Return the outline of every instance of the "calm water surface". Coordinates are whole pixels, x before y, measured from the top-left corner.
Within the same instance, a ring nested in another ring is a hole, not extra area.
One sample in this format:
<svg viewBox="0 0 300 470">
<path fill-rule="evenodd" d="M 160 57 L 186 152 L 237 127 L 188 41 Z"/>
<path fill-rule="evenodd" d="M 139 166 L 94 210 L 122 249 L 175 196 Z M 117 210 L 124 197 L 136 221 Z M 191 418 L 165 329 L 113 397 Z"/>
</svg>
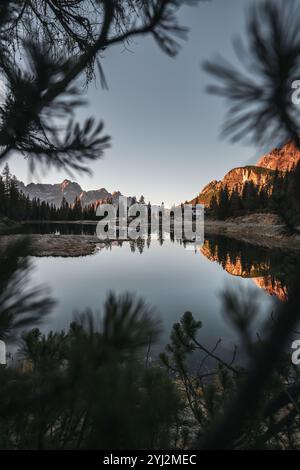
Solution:
<svg viewBox="0 0 300 470">
<path fill-rule="evenodd" d="M 178 242 L 153 240 L 143 246 L 138 246 L 125 242 L 120 246 L 113 246 L 100 250 L 93 255 L 75 258 L 55 257 L 33 258 L 35 269 L 33 276 L 33 282 L 47 284 L 58 303 L 41 328 L 44 332 L 50 329 L 66 329 L 76 313 L 89 307 L 98 313 L 109 291 L 118 293 L 131 292 L 145 300 L 148 305 L 153 307 L 157 316 L 162 320 L 163 332 L 159 344 L 154 350 L 162 349 L 168 338 L 173 323 L 178 321 L 183 313 L 188 310 L 204 323 L 200 338 L 205 346 L 212 346 L 221 336 L 222 342 L 220 350 L 224 356 L 231 353 L 233 345 L 238 341 L 231 326 L 222 314 L 220 294 L 224 288 L 229 287 L 236 289 L 253 289 L 253 295 L 258 297 L 261 307 L 261 311 L 254 327 L 259 330 L 260 322 L 268 318 L 276 297 L 269 295 L 276 293 L 276 285 L 269 282 L 269 276 L 275 261 L 271 258 L 274 254 L 219 237 L 212 237 L 205 241 L 204 246 L 195 249 L 194 245 L 184 246 Z M 53 224 L 51 233 L 63 233 L 72 231 L 71 226 L 60 229 L 58 225 Z M 93 227 L 85 228 L 81 226 L 79 231 L 94 231 Z M 76 234 L 79 228 L 75 226 Z"/>
</svg>

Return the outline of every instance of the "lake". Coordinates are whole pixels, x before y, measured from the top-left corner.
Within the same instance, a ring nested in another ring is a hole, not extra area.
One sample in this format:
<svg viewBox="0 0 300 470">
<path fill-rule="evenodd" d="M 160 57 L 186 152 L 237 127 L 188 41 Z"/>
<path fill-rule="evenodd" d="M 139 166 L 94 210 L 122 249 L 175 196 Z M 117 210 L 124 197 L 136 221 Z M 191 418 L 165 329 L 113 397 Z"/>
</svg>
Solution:
<svg viewBox="0 0 300 470">
<path fill-rule="evenodd" d="M 153 354 L 162 350 L 168 339 L 172 325 L 177 322 L 185 311 L 190 310 L 204 324 L 200 336 L 202 343 L 207 347 L 211 347 L 222 337 L 222 343 L 218 350 L 225 358 L 230 356 L 234 345 L 239 340 L 223 313 L 220 293 L 226 288 L 252 290 L 252 295 L 258 299 L 261 308 L 254 325 L 254 333 L 260 329 L 261 322 L 268 319 L 275 303 L 284 300 L 286 286 L 277 275 L 284 260 L 284 253 L 251 246 L 228 238 L 211 236 L 205 238 L 204 246 L 186 244 L 169 239 L 151 239 L 140 242 L 125 242 L 99 250 L 93 255 L 81 257 L 36 257 L 32 258 L 35 269 L 32 276 L 33 282 L 42 283 L 50 287 L 53 296 L 58 302 L 52 313 L 41 327 L 42 331 L 66 329 L 76 313 L 81 312 L 89 307 L 98 313 L 109 291 L 118 293 L 130 292 L 144 299 L 162 321 L 163 329 L 159 344 L 153 348 Z M 27 226 L 26 231 L 33 233 L 58 233 L 93 234 L 96 230 L 94 225 L 58 224 L 41 224 L 41 226 Z"/>
</svg>

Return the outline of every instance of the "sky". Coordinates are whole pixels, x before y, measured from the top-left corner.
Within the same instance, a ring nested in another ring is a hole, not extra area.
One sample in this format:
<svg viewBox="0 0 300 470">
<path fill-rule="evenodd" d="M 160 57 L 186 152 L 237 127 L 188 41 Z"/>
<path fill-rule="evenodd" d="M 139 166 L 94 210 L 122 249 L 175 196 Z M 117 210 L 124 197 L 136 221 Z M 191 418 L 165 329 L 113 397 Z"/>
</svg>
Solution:
<svg viewBox="0 0 300 470">
<path fill-rule="evenodd" d="M 246 8 L 251 0 L 212 0 L 202 2 L 196 7 L 183 7 L 180 12 L 180 23 L 190 28 L 189 39 L 183 43 L 179 54 L 174 60 L 164 54 L 150 36 L 137 38 L 126 48 L 118 46 L 107 51 L 102 62 L 109 87 L 108 91 L 101 88 L 99 80 L 90 84 L 87 91 L 88 105 L 77 113 L 79 121 L 89 116 L 104 120 L 106 132 L 112 136 L 112 147 L 105 152 L 105 158 L 91 164 L 92 176 L 76 175 L 72 178 L 64 171 L 39 171 L 34 175 L 30 174 L 26 161 L 19 155 L 10 158 L 9 163 L 12 173 L 25 182 L 59 183 L 66 178 L 76 181 L 86 190 L 104 187 L 110 192 L 119 190 L 125 195 L 144 195 L 146 200 L 155 203 L 165 202 L 167 206 L 193 198 L 211 180 L 220 179 L 232 168 L 256 162 L 260 154 L 258 149 L 228 142 L 220 139 L 220 132 L 225 110 L 224 104 L 221 99 L 207 94 L 206 87 L 212 81 L 201 68 L 202 61 L 222 55 L 231 60 L 235 60 L 231 40 L 237 35 L 245 35 Z"/>
</svg>

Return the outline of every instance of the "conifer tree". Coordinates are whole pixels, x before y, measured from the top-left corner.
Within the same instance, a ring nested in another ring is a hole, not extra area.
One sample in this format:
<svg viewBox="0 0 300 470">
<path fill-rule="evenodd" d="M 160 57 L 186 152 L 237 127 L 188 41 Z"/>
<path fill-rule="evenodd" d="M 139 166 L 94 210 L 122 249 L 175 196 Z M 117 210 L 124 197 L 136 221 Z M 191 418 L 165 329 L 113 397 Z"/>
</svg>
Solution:
<svg viewBox="0 0 300 470">
<path fill-rule="evenodd" d="M 226 185 L 225 187 L 221 189 L 219 197 L 218 212 L 218 218 L 220 218 L 222 220 L 226 219 L 229 215 L 229 195 L 228 188 Z"/>
</svg>

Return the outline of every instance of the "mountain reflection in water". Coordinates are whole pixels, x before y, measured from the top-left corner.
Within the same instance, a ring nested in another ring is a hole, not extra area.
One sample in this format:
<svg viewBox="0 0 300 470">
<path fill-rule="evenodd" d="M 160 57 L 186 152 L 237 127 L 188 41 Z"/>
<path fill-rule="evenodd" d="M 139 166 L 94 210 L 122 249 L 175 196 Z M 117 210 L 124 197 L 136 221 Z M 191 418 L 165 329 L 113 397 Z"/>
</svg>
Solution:
<svg viewBox="0 0 300 470">
<path fill-rule="evenodd" d="M 198 245 L 181 240 L 177 240 L 172 232 L 167 234 L 157 233 L 150 236 L 146 239 L 140 239 L 133 241 L 126 241 L 112 242 L 112 245 L 121 245 L 128 243 L 132 252 L 138 251 L 141 254 L 151 246 L 151 239 L 157 239 L 161 247 L 167 239 L 174 243 L 182 245 L 182 246 L 202 255 L 209 260 L 217 263 L 228 273 L 233 276 L 243 278 L 252 279 L 255 284 L 271 296 L 275 296 L 281 301 L 287 300 L 289 279 L 289 267 L 291 260 L 300 255 L 290 251 L 286 251 L 275 248 L 267 248 L 256 245 L 252 245 L 248 243 L 224 236 L 216 235 L 205 235 L 204 245 Z M 74 223 L 31 223 L 23 226 L 24 233 L 41 234 L 66 235 L 85 235 L 96 236 L 96 224 Z"/>
<path fill-rule="evenodd" d="M 198 249 L 210 261 L 219 263 L 225 271 L 234 276 L 245 278 L 251 278 L 256 285 L 272 296 L 276 296 L 281 301 L 287 300 L 288 292 L 288 272 L 286 272 L 287 261 L 292 255 L 279 249 L 269 249 L 262 247 L 253 245 L 233 239 L 221 236 L 210 236 L 205 239 L 203 246 Z"/>
</svg>

